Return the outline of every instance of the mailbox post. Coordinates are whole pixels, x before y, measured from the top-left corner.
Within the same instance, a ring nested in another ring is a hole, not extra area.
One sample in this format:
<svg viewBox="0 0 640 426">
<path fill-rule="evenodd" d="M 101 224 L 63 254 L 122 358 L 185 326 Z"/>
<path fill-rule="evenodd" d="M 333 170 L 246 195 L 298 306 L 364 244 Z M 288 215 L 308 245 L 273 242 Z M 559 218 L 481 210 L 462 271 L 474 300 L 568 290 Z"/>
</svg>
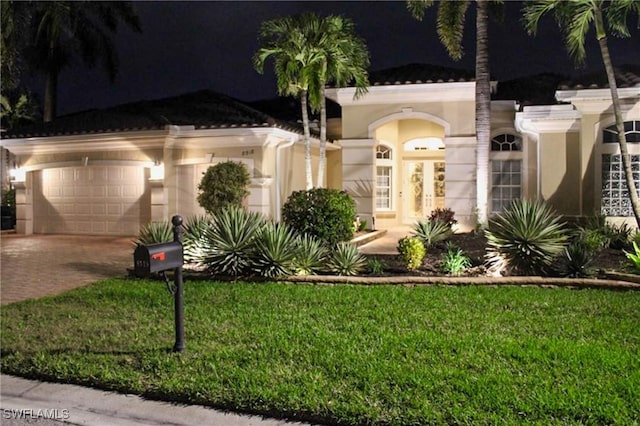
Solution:
<svg viewBox="0 0 640 426">
<path fill-rule="evenodd" d="M 182 264 L 174 269 L 174 280 L 175 284 L 174 305 L 175 329 L 175 342 L 173 350 L 175 352 L 182 352 L 186 348 L 184 336 L 184 313 L 183 290 L 183 277 Z M 183 220 L 181 216 L 175 214 L 172 218 L 174 239 L 174 243 L 179 243 L 182 247 L 182 226 Z"/>
<path fill-rule="evenodd" d="M 182 226 L 183 220 L 181 216 L 177 215 L 172 217 L 173 231 L 173 242 L 145 245 L 139 245 L 134 252 L 134 272 L 137 277 L 146 277 L 153 273 L 160 273 L 164 278 L 169 288 L 169 283 L 163 271 L 174 269 L 174 287 L 168 289 L 174 296 L 175 342 L 173 349 L 174 352 L 182 352 L 186 348 L 184 336 L 184 312 L 183 289 L 183 266 L 184 260 L 182 242 Z"/>
</svg>

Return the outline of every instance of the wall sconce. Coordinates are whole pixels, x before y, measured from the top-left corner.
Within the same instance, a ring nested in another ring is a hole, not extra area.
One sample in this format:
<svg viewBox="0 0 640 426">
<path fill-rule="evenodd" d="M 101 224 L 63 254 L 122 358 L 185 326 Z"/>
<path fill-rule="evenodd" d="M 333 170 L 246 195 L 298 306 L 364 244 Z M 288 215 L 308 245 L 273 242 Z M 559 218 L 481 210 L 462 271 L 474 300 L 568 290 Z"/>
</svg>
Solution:
<svg viewBox="0 0 640 426">
<path fill-rule="evenodd" d="M 26 180 L 26 170 L 22 168 L 15 168 L 10 170 L 10 176 L 12 181 L 15 182 L 25 182 Z"/>
<path fill-rule="evenodd" d="M 155 162 L 157 163 L 150 167 L 150 177 L 149 179 L 153 181 L 162 180 L 164 179 L 164 164 L 159 162 Z"/>
</svg>

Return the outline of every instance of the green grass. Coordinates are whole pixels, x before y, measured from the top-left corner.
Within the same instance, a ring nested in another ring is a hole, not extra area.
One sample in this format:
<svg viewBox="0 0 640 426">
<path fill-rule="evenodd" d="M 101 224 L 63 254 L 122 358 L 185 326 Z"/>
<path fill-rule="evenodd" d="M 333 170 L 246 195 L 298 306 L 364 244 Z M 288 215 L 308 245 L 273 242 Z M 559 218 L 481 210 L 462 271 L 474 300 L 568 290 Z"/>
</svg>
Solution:
<svg viewBox="0 0 640 426">
<path fill-rule="evenodd" d="M 638 424 L 640 420 L 640 292 L 527 288 L 347 286 L 187 282 L 185 296 L 186 353 L 173 354 L 173 300 L 161 282 L 110 279 L 60 296 L 8 305 L 2 308 L 1 364 L 3 373 L 61 381 L 141 394 L 151 397 L 330 423 L 413 425 L 438 424 L 595 424 Z"/>
</svg>

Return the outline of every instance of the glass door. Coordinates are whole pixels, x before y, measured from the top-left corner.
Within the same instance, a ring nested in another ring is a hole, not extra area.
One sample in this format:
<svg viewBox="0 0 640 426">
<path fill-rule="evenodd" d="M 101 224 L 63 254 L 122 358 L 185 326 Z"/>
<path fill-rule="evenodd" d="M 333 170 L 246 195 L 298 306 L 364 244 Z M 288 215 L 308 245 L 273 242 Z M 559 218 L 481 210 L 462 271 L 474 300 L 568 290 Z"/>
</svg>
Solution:
<svg viewBox="0 0 640 426">
<path fill-rule="evenodd" d="M 436 160 L 421 160 L 417 161 L 405 161 L 404 167 L 403 208 L 403 217 L 405 223 L 410 224 L 429 216 L 432 211 L 437 208 L 444 208 L 445 200 L 445 162 Z"/>
</svg>

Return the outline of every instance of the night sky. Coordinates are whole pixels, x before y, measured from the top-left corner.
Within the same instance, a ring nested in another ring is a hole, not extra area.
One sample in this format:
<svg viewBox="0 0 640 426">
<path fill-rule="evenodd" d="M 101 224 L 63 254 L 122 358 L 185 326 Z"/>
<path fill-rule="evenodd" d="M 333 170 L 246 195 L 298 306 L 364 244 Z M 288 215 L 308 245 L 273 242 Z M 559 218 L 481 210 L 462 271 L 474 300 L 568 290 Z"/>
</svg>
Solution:
<svg viewBox="0 0 640 426">
<path fill-rule="evenodd" d="M 105 73 L 99 68 L 89 70 L 80 65 L 66 70 L 61 76 L 59 88 L 59 115 L 92 108 L 101 108 L 127 102 L 165 97 L 202 89 L 211 89 L 247 101 L 276 97 L 275 81 L 271 73 L 272 63 L 267 63 L 267 73 L 260 76 L 252 67 L 252 56 L 258 48 L 257 36 L 261 22 L 278 17 L 311 11 L 324 15 L 341 14 L 351 18 L 356 24 L 358 34 L 365 39 L 371 56 L 371 71 L 416 62 L 470 69 L 474 68 L 475 30 L 473 6 L 468 15 L 464 41 L 465 54 L 459 62 L 451 60 L 437 38 L 435 27 L 436 6 L 430 9 L 422 22 L 415 20 L 406 9 L 405 1 L 299 2 L 272 1 L 194 2 L 170 2 L 151 1 L 135 3 L 144 32 L 140 35 L 122 27 L 114 38 L 120 61 L 119 74 L 114 84 L 110 84 Z M 520 21 L 520 3 L 507 1 L 504 23 L 490 22 L 490 49 L 492 78 L 502 80 L 546 72 L 574 75 L 603 68 L 596 43 L 591 36 L 586 66 L 577 70 L 567 55 L 560 33 L 550 16 L 546 17 L 535 38 L 527 35 Z M 614 64 L 640 64 L 640 31 L 632 20 L 632 39 L 610 39 L 610 48 Z M 31 87 L 38 93 L 42 92 L 42 83 L 34 78 Z"/>
</svg>

